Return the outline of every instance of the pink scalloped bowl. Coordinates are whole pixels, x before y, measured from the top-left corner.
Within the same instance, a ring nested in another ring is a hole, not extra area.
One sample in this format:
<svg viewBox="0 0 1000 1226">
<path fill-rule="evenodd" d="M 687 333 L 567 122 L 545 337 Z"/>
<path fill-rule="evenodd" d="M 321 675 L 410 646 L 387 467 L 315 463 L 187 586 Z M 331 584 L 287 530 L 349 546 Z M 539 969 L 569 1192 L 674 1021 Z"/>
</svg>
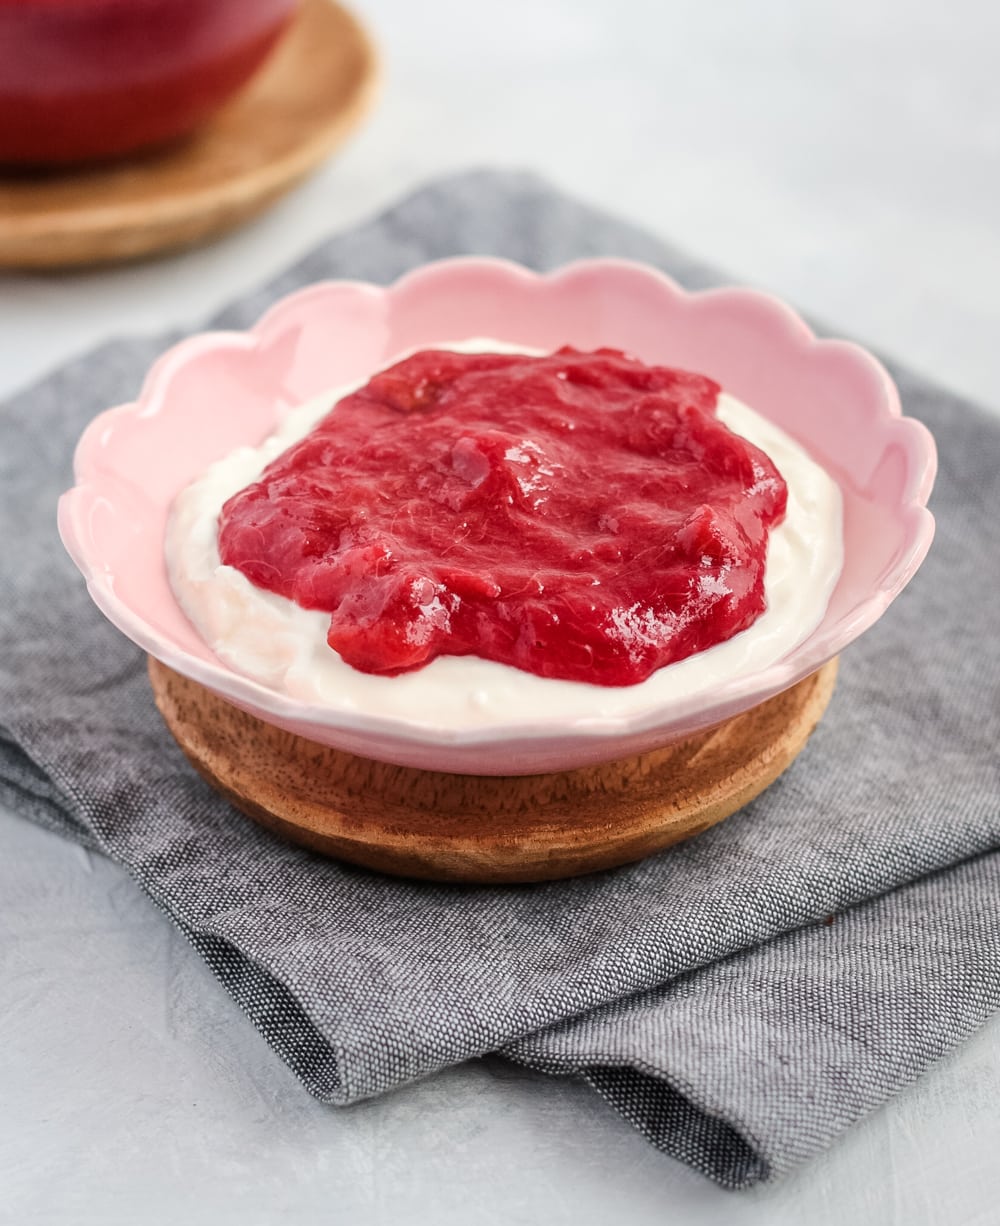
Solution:
<svg viewBox="0 0 1000 1226">
<path fill-rule="evenodd" d="M 789 687 L 829 660 L 875 622 L 915 572 L 933 539 L 933 520 L 926 507 L 936 468 L 934 441 L 920 422 L 902 416 L 896 388 L 879 362 L 852 342 L 817 339 L 795 313 L 771 296 L 741 288 L 688 293 L 654 269 L 612 259 L 581 261 L 544 276 L 496 259 L 461 258 L 426 265 L 385 289 L 352 281 L 315 284 L 280 301 L 248 333 L 206 333 L 178 344 L 153 365 L 137 401 L 101 413 L 85 430 L 75 454 L 76 485 L 59 502 L 59 530 L 97 605 L 120 630 L 157 659 L 269 723 L 349 752 L 402 765 L 470 774 L 523 774 L 567 769 L 642 752 L 728 719 Z M 778 662 L 696 697 L 659 703 L 630 717 L 547 721 L 522 712 L 505 723 L 456 731 L 394 717 L 302 703 L 231 670 L 214 655 L 182 612 L 170 588 L 164 560 L 164 532 L 172 498 L 215 460 L 272 433 L 289 409 L 333 387 L 363 378 L 405 349 L 478 335 L 538 348 L 613 346 L 647 361 L 702 371 L 800 441 L 837 481 L 844 497 L 844 567 L 821 624 Z"/>
</svg>

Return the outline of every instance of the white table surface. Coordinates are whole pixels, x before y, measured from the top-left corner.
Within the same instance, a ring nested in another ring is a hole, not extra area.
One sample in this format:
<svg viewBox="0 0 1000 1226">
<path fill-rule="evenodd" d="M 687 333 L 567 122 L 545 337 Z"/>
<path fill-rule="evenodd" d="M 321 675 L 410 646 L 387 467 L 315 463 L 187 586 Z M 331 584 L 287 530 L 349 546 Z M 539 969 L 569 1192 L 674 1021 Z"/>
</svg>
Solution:
<svg viewBox="0 0 1000 1226">
<path fill-rule="evenodd" d="M 68 276 L 0 277 L 0 394 L 25 384 L 61 359 L 112 335 L 197 322 L 335 229 L 369 215 L 433 173 L 476 165 L 532 167 L 570 191 L 625 215 L 733 272 L 735 278 L 769 288 L 984 402 L 1000 405 L 1000 240 L 1000 73 L 1000 8 L 989 0 L 823 2 L 704 0 L 508 0 L 502 5 L 453 0 L 358 0 L 386 53 L 386 92 L 374 119 L 343 155 L 266 218 L 211 248 L 133 268 Z M 0 811 L 0 1220 L 4 1223 L 328 1223 L 719 1223 L 830 1226 L 990 1226 L 1000 1221 L 1000 1019 L 781 1185 L 726 1194 L 650 1147 L 584 1087 L 478 1062 L 345 1111 L 318 1105 L 270 1052 L 181 937 L 114 865 Z"/>
</svg>

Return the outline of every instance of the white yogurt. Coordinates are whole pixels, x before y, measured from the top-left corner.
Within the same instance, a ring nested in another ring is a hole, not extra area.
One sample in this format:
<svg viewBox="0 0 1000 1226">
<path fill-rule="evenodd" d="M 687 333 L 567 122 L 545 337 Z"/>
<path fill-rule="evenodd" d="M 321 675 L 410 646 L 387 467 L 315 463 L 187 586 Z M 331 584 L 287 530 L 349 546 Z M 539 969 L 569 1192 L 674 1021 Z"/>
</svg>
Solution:
<svg viewBox="0 0 1000 1226">
<path fill-rule="evenodd" d="M 218 657 L 233 669 L 296 699 L 339 709 L 402 719 L 417 725 L 453 730 L 516 721 L 603 719 L 635 715 L 665 701 L 710 691 L 725 682 L 769 666 L 807 636 L 822 619 L 843 562 L 841 493 L 835 482 L 792 438 L 756 412 L 725 393 L 719 396 L 718 416 L 729 428 L 765 450 L 784 478 L 788 489 L 786 520 L 770 532 L 765 579 L 767 609 L 752 626 L 723 643 L 661 669 L 636 686 L 608 687 L 544 678 L 477 657 L 439 657 L 418 670 L 390 678 L 365 674 L 346 664 L 327 642 L 329 614 L 306 610 L 287 599 L 255 587 L 239 570 L 221 563 L 217 540 L 218 517 L 226 500 L 259 478 L 265 466 L 304 435 L 358 383 L 331 391 L 290 411 L 278 431 L 257 447 L 242 447 L 214 464 L 175 498 L 166 535 L 166 560 L 173 590 L 184 611 Z M 466 352 L 536 352 L 483 338 L 436 346 Z"/>
</svg>

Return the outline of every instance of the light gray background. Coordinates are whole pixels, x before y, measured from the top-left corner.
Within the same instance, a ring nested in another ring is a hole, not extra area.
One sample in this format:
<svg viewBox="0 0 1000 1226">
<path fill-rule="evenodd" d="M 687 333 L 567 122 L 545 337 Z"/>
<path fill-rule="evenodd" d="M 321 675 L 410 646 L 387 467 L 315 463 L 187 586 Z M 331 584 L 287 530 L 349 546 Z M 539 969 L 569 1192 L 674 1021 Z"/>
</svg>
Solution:
<svg viewBox="0 0 1000 1226">
<path fill-rule="evenodd" d="M 930 6 L 906 0 L 848 3 L 597 0 L 509 0 L 502 6 L 464 0 L 367 0 L 359 5 L 386 54 L 386 93 L 376 116 L 345 154 L 264 220 L 208 250 L 125 270 L 67 277 L 0 277 L 0 394 L 22 385 L 64 357 L 111 335 L 197 321 L 337 228 L 368 215 L 432 173 L 484 164 L 533 167 L 564 188 L 604 205 L 898 356 L 955 388 L 1000 406 L 1000 253 L 996 217 L 1000 209 L 1000 8 L 977 0 Z M 725 1223 L 989 1226 L 1000 1219 L 1000 1019 L 815 1162 L 776 1187 L 728 1194 L 653 1150 L 585 1089 L 487 1063 L 472 1065 L 344 1112 L 315 1104 L 258 1038 L 179 935 L 114 866 L 0 811 L 0 1222 L 268 1224 L 285 1215 L 295 1223 Z"/>
</svg>

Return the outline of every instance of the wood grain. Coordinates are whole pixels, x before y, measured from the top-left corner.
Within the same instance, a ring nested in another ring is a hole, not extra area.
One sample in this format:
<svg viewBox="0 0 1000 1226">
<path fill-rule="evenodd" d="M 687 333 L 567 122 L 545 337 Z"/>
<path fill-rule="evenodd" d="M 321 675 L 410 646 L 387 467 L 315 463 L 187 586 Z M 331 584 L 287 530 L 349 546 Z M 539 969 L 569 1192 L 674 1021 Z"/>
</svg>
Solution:
<svg viewBox="0 0 1000 1226">
<path fill-rule="evenodd" d="M 0 178 L 0 266 L 11 268 L 51 268 L 127 260 L 204 241 L 253 218 L 300 181 L 336 148 L 360 121 L 374 97 L 377 75 L 375 51 L 360 23 L 332 0 L 307 0 L 266 68 L 213 121 L 193 137 L 162 150 L 125 161 L 67 172 L 9 174 Z"/>
<path fill-rule="evenodd" d="M 152 658 L 148 666 L 155 700 L 170 730 L 196 769 L 241 811 L 283 837 L 322 853 L 391 874 L 440 881 L 487 883 L 531 882 L 573 876 L 634 861 L 700 832 L 735 812 L 772 783 L 799 753 L 826 708 L 835 685 L 836 659 L 786 692 L 711 730 L 641 756 L 562 773 L 501 777 L 448 774 L 389 765 L 338 751 L 287 733 L 244 712 Z"/>
</svg>

